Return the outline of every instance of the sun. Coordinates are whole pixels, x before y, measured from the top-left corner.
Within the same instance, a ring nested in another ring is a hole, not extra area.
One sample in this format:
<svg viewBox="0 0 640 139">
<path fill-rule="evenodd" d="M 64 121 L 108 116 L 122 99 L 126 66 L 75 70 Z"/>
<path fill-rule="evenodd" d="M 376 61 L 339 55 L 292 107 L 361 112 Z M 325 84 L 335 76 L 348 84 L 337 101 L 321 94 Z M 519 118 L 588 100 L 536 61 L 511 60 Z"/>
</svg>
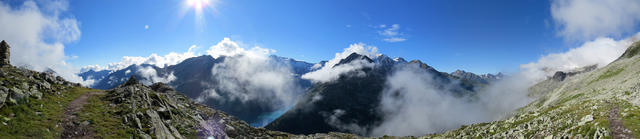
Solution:
<svg viewBox="0 0 640 139">
<path fill-rule="evenodd" d="M 193 15 L 195 19 L 196 28 L 202 28 L 205 24 L 205 19 L 206 15 L 210 15 L 211 14 L 215 15 L 217 12 L 216 6 L 220 3 L 221 0 L 181 0 L 182 6 L 179 16 L 181 18 L 187 14 L 189 12 L 193 12 Z"/>
<path fill-rule="evenodd" d="M 192 6 L 194 9 L 199 10 L 208 5 L 209 4 L 209 0 L 187 0 L 187 5 Z"/>
</svg>

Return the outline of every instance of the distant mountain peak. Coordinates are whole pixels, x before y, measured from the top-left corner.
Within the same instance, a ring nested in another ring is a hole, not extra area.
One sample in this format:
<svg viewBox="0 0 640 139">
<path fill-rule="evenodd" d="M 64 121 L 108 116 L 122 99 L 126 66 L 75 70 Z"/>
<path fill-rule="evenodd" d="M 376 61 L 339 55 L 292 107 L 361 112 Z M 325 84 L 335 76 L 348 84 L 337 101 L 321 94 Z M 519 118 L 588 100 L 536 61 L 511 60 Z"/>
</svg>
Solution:
<svg viewBox="0 0 640 139">
<path fill-rule="evenodd" d="M 499 71 L 496 75 L 488 73 L 486 74 L 477 74 L 459 69 L 451 73 L 450 74 L 450 75 L 457 78 L 464 79 L 468 80 L 475 81 L 485 82 L 498 80 L 503 78 L 505 76 L 500 72 Z"/>
<path fill-rule="evenodd" d="M 418 64 L 420 68 L 431 70 L 435 70 L 434 68 L 426 64 L 419 60 L 412 60 L 408 63 L 417 64 Z"/>
<path fill-rule="evenodd" d="M 375 62 L 370 58 L 366 56 L 355 53 L 353 53 L 351 54 L 345 58 L 341 60 L 340 61 L 338 64 L 334 65 L 334 67 L 340 65 L 344 64 L 349 63 L 356 60 L 364 60 L 370 63 L 371 63 Z"/>
<path fill-rule="evenodd" d="M 393 59 L 394 61 L 399 62 L 407 62 L 404 58 L 400 57 L 397 57 Z"/>
</svg>

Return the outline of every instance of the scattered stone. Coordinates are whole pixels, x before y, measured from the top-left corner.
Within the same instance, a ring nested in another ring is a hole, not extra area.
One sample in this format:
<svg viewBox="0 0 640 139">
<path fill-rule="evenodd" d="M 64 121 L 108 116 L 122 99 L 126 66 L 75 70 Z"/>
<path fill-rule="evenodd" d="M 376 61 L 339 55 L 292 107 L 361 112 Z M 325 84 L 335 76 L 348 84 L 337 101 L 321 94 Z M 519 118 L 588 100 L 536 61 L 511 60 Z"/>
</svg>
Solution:
<svg viewBox="0 0 640 139">
<path fill-rule="evenodd" d="M 581 126 L 588 122 L 589 122 L 594 120 L 592 115 L 586 115 L 586 116 L 582 118 L 580 122 L 577 124 Z"/>
<path fill-rule="evenodd" d="M 8 92 L 4 91 L 5 90 L 0 89 L 0 107 L 1 109 L 8 95 Z"/>
<path fill-rule="evenodd" d="M 82 126 L 86 126 L 90 124 L 90 122 L 88 121 L 84 121 L 79 124 Z"/>
<path fill-rule="evenodd" d="M 22 90 L 21 90 L 17 88 L 14 87 L 10 89 L 10 93 L 9 94 L 13 100 L 13 103 L 17 103 L 17 100 L 19 100 L 25 97 L 25 95 Z"/>
</svg>

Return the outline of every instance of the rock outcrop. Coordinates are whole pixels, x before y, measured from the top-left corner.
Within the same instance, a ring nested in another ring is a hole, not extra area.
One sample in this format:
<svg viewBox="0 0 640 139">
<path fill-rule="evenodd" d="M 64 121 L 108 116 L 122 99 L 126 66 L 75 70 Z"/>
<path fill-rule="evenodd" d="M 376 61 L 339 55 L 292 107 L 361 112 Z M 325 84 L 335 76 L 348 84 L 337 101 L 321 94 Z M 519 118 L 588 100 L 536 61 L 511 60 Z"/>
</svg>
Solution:
<svg viewBox="0 0 640 139">
<path fill-rule="evenodd" d="M 589 65 L 591 66 L 587 66 L 573 70 L 569 71 L 558 71 L 550 78 L 556 81 L 562 81 L 566 79 L 564 78 L 570 77 L 575 75 L 592 71 L 596 69 L 597 67 L 597 65 Z"/>
<path fill-rule="evenodd" d="M 0 44 L 0 108 L 6 104 L 14 105 L 24 98 L 31 97 L 38 99 L 42 97 L 44 93 L 59 93 L 74 86 L 79 86 L 81 85 L 66 81 L 62 78 L 51 73 L 31 71 L 25 68 L 17 68 L 10 65 L 10 46 L 3 40 Z"/>
<path fill-rule="evenodd" d="M 30 97 L 40 99 L 43 95 L 45 93 L 60 95 L 60 92 L 63 92 L 75 86 L 80 86 L 80 84 L 74 83 L 69 82 L 58 76 L 49 73 L 39 72 L 34 71 L 23 68 L 18 68 L 11 66 L 2 66 L 0 69 L 0 107 L 4 106 L 5 104 L 12 105 L 18 104 L 22 99 Z"/>
</svg>

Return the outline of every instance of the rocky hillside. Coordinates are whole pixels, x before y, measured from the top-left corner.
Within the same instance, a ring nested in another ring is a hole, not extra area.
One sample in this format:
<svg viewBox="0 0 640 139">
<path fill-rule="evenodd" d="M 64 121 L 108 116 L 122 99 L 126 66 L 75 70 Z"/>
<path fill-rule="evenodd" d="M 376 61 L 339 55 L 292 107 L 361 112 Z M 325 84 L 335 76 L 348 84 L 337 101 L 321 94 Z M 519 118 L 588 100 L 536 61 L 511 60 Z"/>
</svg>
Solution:
<svg viewBox="0 0 640 139">
<path fill-rule="evenodd" d="M 356 137 L 354 135 L 339 133 L 304 135 L 296 135 L 275 131 L 270 131 L 263 128 L 255 128 L 225 113 L 195 102 L 162 83 L 156 83 L 150 86 L 145 86 L 132 77 L 126 82 L 116 88 L 107 91 L 87 89 L 66 81 L 49 73 L 42 73 L 10 66 L 0 67 L 1 98 L 0 117 L 0 138 L 140 138 L 205 138 L 209 137 L 220 138 L 340 138 Z"/>
<path fill-rule="evenodd" d="M 250 123 L 260 123 L 266 120 L 260 116 L 278 110 L 275 108 L 269 107 L 271 102 L 267 102 L 255 100 L 245 100 L 234 99 L 234 94 L 249 93 L 255 92 L 233 92 L 225 91 L 225 86 L 221 85 L 220 81 L 216 80 L 219 76 L 212 73 L 216 65 L 223 65 L 227 62 L 233 62 L 238 60 L 241 56 L 223 56 L 216 58 L 206 55 L 186 59 L 180 63 L 162 68 L 149 64 L 131 65 L 125 68 L 114 71 L 103 70 L 99 71 L 89 70 L 78 75 L 86 79 L 95 79 L 96 83 L 90 87 L 98 89 L 112 89 L 125 82 L 131 76 L 133 76 L 145 84 L 149 85 L 155 82 L 164 82 L 173 87 L 179 92 L 192 99 L 200 99 L 202 103 L 228 113 Z M 292 78 L 294 78 L 296 84 L 302 88 L 307 88 L 311 85 L 309 81 L 300 79 L 300 75 L 310 71 L 312 64 L 288 58 L 273 56 L 269 56 L 269 62 L 277 63 L 288 66 L 293 74 Z M 210 92 L 214 92 L 221 97 L 204 97 Z M 251 91 L 248 88 L 237 89 L 242 90 Z M 167 78 L 167 80 L 157 79 L 158 78 Z M 261 126 L 264 124 L 259 124 L 256 126 Z M 170 77 L 174 77 L 172 81 Z M 303 90 L 298 92 L 303 93 Z"/>
<path fill-rule="evenodd" d="M 516 112 L 513 116 L 504 120 L 487 123 L 481 123 L 467 126 L 441 134 L 425 136 L 429 137 L 460 138 L 640 138 L 640 75 L 640 55 L 639 57 L 640 43 L 634 43 L 619 59 L 601 68 L 589 72 L 589 67 L 584 68 L 578 72 L 572 71 L 559 74 L 530 88 L 530 95 L 539 98 Z"/>
<path fill-rule="evenodd" d="M 217 138 L 238 138 L 269 137 L 282 136 L 287 134 L 276 132 L 272 132 L 261 129 L 253 128 L 249 126 L 244 122 L 219 111 L 211 109 L 206 106 L 195 103 L 183 95 L 178 93 L 164 83 L 156 83 L 148 87 L 138 82 L 135 78 L 131 77 L 125 84 L 106 92 L 104 99 L 110 102 L 111 106 L 122 120 L 125 128 L 135 131 L 136 137 L 149 138 L 183 138 L 206 137 L 211 136 Z"/>
<path fill-rule="evenodd" d="M 42 98 L 44 94 L 55 95 L 61 95 L 60 92 L 67 90 L 71 88 L 80 86 L 79 84 L 66 81 L 62 78 L 51 73 L 42 72 L 38 72 L 22 68 L 17 68 L 13 66 L 9 65 L 5 65 L 0 68 L 0 107 L 7 105 L 16 105 L 20 102 L 26 98 L 31 98 L 38 99 Z"/>
</svg>

